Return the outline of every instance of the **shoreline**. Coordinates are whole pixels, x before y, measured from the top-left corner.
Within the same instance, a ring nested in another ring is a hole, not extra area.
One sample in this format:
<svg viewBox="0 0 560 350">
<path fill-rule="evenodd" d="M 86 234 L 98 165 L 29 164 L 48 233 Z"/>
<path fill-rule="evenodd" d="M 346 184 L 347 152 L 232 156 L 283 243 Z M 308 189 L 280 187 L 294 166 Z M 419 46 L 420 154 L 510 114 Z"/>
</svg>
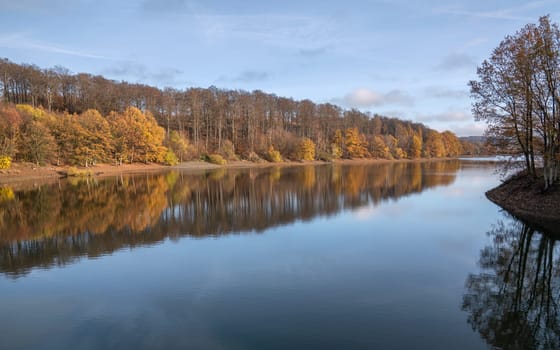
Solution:
<svg viewBox="0 0 560 350">
<path fill-rule="evenodd" d="M 543 192 L 544 184 L 540 176 L 536 180 L 528 176 L 523 172 L 519 172 L 498 186 L 486 192 L 486 197 L 491 201 L 516 218 L 545 233 L 556 237 L 560 237 L 560 193 L 560 185 L 557 184 L 545 192 Z"/>
<path fill-rule="evenodd" d="M 430 159 L 403 159 L 397 160 L 375 159 L 339 159 L 332 162 L 322 161 L 307 161 L 303 162 L 293 161 L 287 161 L 276 163 L 267 162 L 257 163 L 246 161 L 233 161 L 223 165 L 217 165 L 202 161 L 191 161 L 183 162 L 173 166 L 168 166 L 157 164 L 147 164 L 139 163 L 118 165 L 106 164 L 98 164 L 87 168 L 83 167 L 75 167 L 81 170 L 91 171 L 94 175 L 85 177 L 101 178 L 124 174 L 131 174 L 167 170 L 178 170 L 190 172 L 195 172 L 204 171 L 222 168 L 252 168 L 285 167 L 313 165 L 340 164 L 373 164 L 407 162 L 425 162 L 451 160 L 456 158 L 432 158 Z M 26 184 L 35 187 L 43 184 L 55 182 L 68 177 L 66 173 L 71 166 L 55 166 L 51 165 L 43 166 L 38 166 L 32 163 L 21 163 L 17 162 L 12 164 L 11 169 L 0 170 L 0 186 L 14 186 L 18 187 Z"/>
</svg>

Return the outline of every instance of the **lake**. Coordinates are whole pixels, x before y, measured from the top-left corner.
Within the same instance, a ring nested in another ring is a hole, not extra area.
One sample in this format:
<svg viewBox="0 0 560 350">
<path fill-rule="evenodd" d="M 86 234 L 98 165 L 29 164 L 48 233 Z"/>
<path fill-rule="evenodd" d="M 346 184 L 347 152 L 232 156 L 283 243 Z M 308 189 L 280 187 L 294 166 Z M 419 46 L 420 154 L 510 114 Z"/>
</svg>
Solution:
<svg viewBox="0 0 560 350">
<path fill-rule="evenodd" d="M 194 173 L 173 171 L 92 179 L 73 179 L 15 190 L 5 186 L 0 189 L 0 349 L 512 349 L 559 349 L 558 303 L 560 294 L 558 248 L 554 240 L 509 216 L 485 198 L 484 192 L 500 183 L 494 164 L 482 161 L 454 160 L 448 161 L 224 169 Z"/>
</svg>

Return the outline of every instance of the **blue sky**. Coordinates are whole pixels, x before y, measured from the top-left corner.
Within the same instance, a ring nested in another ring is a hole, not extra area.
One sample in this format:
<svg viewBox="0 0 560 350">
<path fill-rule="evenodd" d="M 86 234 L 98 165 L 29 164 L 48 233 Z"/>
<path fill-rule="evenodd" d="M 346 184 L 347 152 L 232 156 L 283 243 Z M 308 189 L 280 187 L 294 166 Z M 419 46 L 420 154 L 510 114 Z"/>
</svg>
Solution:
<svg viewBox="0 0 560 350">
<path fill-rule="evenodd" d="M 473 121 L 467 83 L 476 77 L 476 67 L 487 58 L 503 37 L 549 13 L 553 22 L 560 22 L 560 0 L 537 1 L 491 0 L 451 1 L 435 0 L 423 1 L 387 0 L 305 1 L 145 0 L 128 1 L 104 0 L 0 0 L 0 55 L 18 63 L 31 63 L 43 67 L 63 66 L 74 72 L 101 74 L 112 79 L 179 88 L 216 86 L 220 88 L 252 90 L 258 89 L 281 96 L 335 103 L 341 106 L 421 122 L 441 131 L 449 129 L 461 136 L 482 134 L 485 125 Z"/>
</svg>

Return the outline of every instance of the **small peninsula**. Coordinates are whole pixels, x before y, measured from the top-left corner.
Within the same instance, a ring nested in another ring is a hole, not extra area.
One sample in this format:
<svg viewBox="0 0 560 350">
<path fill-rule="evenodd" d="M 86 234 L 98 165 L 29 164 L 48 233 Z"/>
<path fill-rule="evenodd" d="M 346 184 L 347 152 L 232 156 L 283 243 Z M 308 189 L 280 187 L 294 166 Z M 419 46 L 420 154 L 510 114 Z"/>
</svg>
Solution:
<svg viewBox="0 0 560 350">
<path fill-rule="evenodd" d="M 523 171 L 509 178 L 499 186 L 486 192 L 487 198 L 504 209 L 517 218 L 530 224 L 535 227 L 552 235 L 560 237 L 560 189 L 558 185 L 554 186 L 543 192 L 544 184 L 542 176 L 534 178 Z M 542 169 L 536 172 L 541 173 Z"/>
</svg>

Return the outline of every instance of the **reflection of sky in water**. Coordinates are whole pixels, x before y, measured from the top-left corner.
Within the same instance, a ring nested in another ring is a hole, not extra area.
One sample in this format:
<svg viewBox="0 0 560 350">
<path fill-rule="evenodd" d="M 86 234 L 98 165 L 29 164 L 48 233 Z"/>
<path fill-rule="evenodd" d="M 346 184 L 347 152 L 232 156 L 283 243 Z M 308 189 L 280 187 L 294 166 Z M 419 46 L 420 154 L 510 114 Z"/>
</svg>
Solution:
<svg viewBox="0 0 560 350">
<path fill-rule="evenodd" d="M 185 238 L 148 247 L 119 251 L 111 255 L 49 270 L 34 270 L 24 278 L 12 280 L 0 276 L 0 313 L 11 316 L 0 321 L 0 335 L 9 349 L 107 348 L 181 348 L 284 349 L 288 348 L 479 349 L 486 348 L 466 322 L 465 313 L 460 310 L 465 278 L 471 272 L 475 271 L 480 249 L 488 241 L 484 234 L 499 216 L 497 208 L 484 198 L 484 192 L 499 182 L 491 169 L 468 168 L 460 171 L 453 185 L 437 188 L 330 216 L 268 229 L 262 234 L 248 233 L 200 239 Z"/>
</svg>

